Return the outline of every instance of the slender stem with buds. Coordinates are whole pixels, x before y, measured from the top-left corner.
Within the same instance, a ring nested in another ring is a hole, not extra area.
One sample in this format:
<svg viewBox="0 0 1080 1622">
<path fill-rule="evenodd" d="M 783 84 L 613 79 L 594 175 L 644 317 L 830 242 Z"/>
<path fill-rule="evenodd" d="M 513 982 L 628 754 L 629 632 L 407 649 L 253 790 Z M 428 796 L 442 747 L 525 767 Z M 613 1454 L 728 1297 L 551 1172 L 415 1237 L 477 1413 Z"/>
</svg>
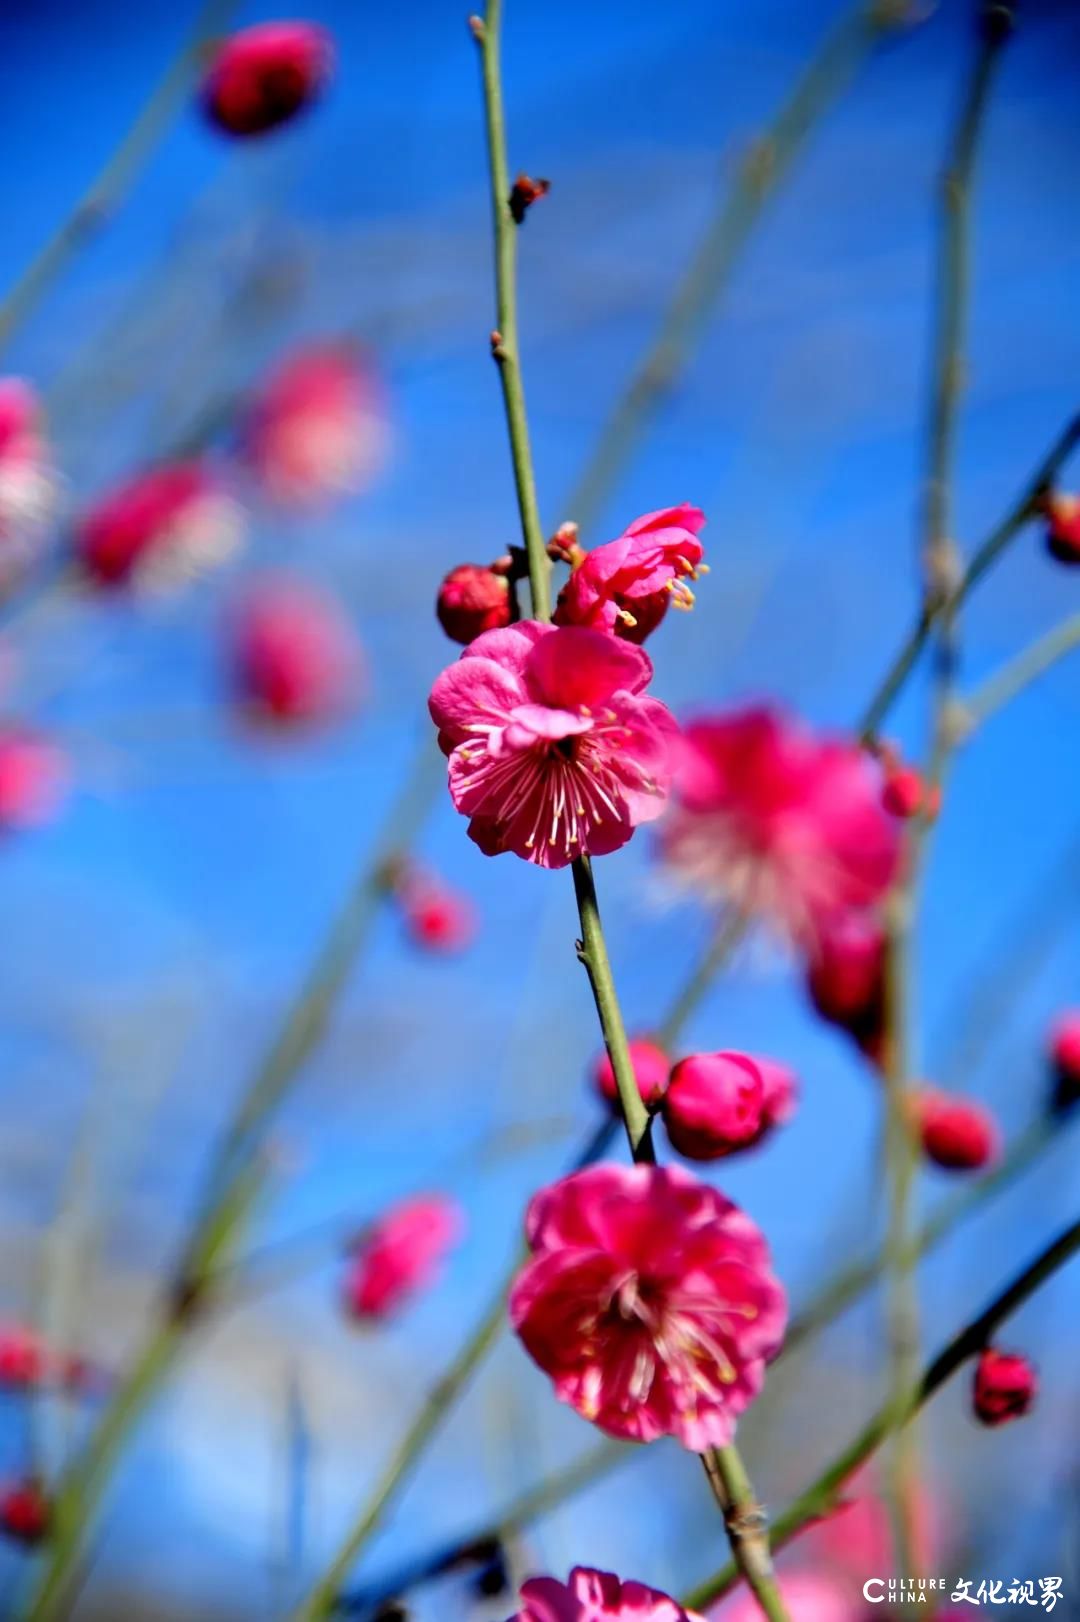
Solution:
<svg viewBox="0 0 1080 1622">
<path fill-rule="evenodd" d="M 933 703 L 933 739 L 926 779 L 927 804 L 906 831 L 898 880 L 886 906 L 884 1070 L 887 1088 L 886 1169 L 888 1189 L 887 1258 L 890 1404 L 897 1430 L 887 1464 L 887 1487 L 900 1575 L 917 1576 L 914 1527 L 918 1469 L 916 1428 L 902 1425 L 906 1396 L 912 1385 L 919 1358 L 919 1303 L 911 1233 L 912 1203 L 920 1155 L 909 1104 L 912 958 L 912 930 L 931 819 L 928 806 L 938 796 L 956 738 L 951 719 L 957 660 L 957 552 L 951 532 L 952 483 L 957 428 L 964 378 L 970 255 L 970 201 L 975 160 L 996 65 L 1012 24 L 1009 7 L 985 3 L 981 9 L 981 37 L 941 180 L 941 229 L 921 544 L 924 580 L 922 617 L 933 622 L 936 636 L 936 674 Z"/>
<path fill-rule="evenodd" d="M 109 222 L 162 137 L 190 89 L 201 58 L 209 42 L 227 25 L 230 15 L 237 9 L 236 0 L 206 0 L 200 11 L 190 37 L 166 69 L 118 146 L 69 214 L 0 303 L 0 347 L 5 345 L 78 252 Z"/>
<path fill-rule="evenodd" d="M 949 1341 L 905 1394 L 902 1422 L 907 1424 L 932 1397 L 971 1357 L 977 1355 L 1003 1323 L 1080 1250 L 1080 1219 L 1047 1245 L 974 1320 Z M 856 1437 L 800 1496 L 775 1520 L 774 1546 L 782 1547 L 805 1528 L 837 1509 L 845 1485 L 890 1435 L 894 1420 L 891 1404 L 885 1404 Z M 687 1608 L 702 1610 L 727 1593 L 740 1580 L 739 1568 L 733 1562 L 698 1587 L 682 1601 Z"/>
</svg>

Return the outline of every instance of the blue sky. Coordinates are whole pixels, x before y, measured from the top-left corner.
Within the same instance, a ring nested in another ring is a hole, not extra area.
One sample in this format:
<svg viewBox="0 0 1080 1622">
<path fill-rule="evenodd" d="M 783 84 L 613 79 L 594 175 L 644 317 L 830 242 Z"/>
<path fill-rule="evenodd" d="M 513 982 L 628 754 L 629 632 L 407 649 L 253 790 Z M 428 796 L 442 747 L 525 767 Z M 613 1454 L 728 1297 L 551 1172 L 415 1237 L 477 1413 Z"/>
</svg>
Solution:
<svg viewBox="0 0 1080 1622">
<path fill-rule="evenodd" d="M 179 120 L 118 216 L 19 335 L 6 361 L 55 391 L 56 433 L 73 506 L 157 448 L 224 382 L 247 381 L 292 338 L 352 328 L 378 348 L 392 392 L 396 449 L 390 473 L 365 499 L 307 526 L 257 510 L 251 556 L 231 573 L 164 607 L 66 608 L 13 632 L 21 665 L 11 701 L 71 738 L 79 774 L 73 807 L 57 827 L 1 851 L 10 942 L 0 993 L 5 1050 L 5 1309 L 26 1310 L 37 1238 L 70 1189 L 71 1146 L 85 1132 L 102 1253 L 79 1320 L 102 1357 L 130 1347 L 149 1278 L 170 1253 L 211 1139 L 370 842 L 425 726 L 423 696 L 449 652 L 429 611 L 436 580 L 455 561 L 495 557 L 513 537 L 514 508 L 498 396 L 486 348 L 492 305 L 479 83 L 459 9 L 429 0 L 406 10 L 327 4 L 313 10 L 338 39 L 339 73 L 324 108 L 259 150 L 226 150 L 192 111 Z M 678 388 L 607 503 L 604 534 L 640 511 L 687 498 L 706 508 L 712 570 L 693 616 L 673 616 L 654 641 L 658 691 L 682 714 L 768 693 L 834 728 L 853 722 L 912 613 L 936 175 L 968 48 L 964 7 L 945 6 L 866 65 L 769 210 Z M 551 524 L 739 155 L 839 8 L 766 3 L 594 4 L 509 0 L 504 51 L 512 165 L 554 180 L 521 236 L 523 345 L 543 515 Z M 475 897 L 485 924 L 475 949 L 452 964 L 417 960 L 387 918 L 325 1045 L 281 1117 L 284 1171 L 263 1234 L 284 1235 L 339 1212 L 368 1214 L 506 1120 L 564 1118 L 567 1144 L 590 1124 L 581 1072 L 596 1043 L 567 880 L 479 857 L 446 804 L 425 830 L 424 854 Z M 280 1501 L 282 1389 L 299 1367 L 315 1432 L 310 1561 L 323 1552 L 514 1244 L 523 1198 L 566 1157 L 549 1134 L 530 1152 L 453 1178 L 472 1230 L 441 1288 L 381 1337 L 351 1335 L 337 1316 L 335 1257 L 302 1283 L 225 1321 L 181 1375 L 119 1483 L 101 1564 L 107 1580 L 127 1569 L 243 1615 L 263 1614 Z M 1076 994 L 1077 668 L 1063 664 L 961 758 L 934 848 L 919 936 L 918 1059 L 926 1073 L 989 1097 L 1011 1131 L 1039 1106 L 1045 1025 Z M 1005 60 L 989 118 L 976 201 L 968 389 L 958 453 L 957 530 L 967 550 L 988 530 L 1078 403 L 1077 25 L 1068 7 L 1032 6 Z M 787 1134 L 722 1179 L 765 1227 L 796 1300 L 818 1266 L 867 1234 L 880 1108 L 875 1081 L 838 1039 L 812 1022 L 790 967 L 755 953 L 717 990 L 688 1033 L 694 1045 L 771 1051 L 801 1071 L 805 1104 Z M 176 8 L 47 3 L 0 17 L 9 164 L 0 282 L 9 283 L 97 170 L 184 30 Z M 253 746 L 220 713 L 219 623 L 236 574 L 263 562 L 296 566 L 342 592 L 367 646 L 371 696 L 353 724 L 296 747 Z M 375 1551 L 376 1564 L 422 1546 L 591 1440 L 508 1344 Z M 671 1514 L 653 1514 L 648 1465 L 551 1520 L 530 1543 L 534 1560 L 596 1559 L 674 1587 L 713 1563 L 685 1469 L 661 1463 Z M 599 871 L 617 974 L 631 1024 L 654 1020 L 705 940 L 706 920 L 658 893 L 645 835 Z M 927 1341 L 935 1342 L 1069 1215 L 1068 1144 L 953 1244 L 928 1269 Z M 1050 1326 L 1075 1320 L 1076 1284 L 1064 1278 L 1017 1323 L 1045 1364 L 1044 1414 L 1005 1438 L 971 1436 L 957 1390 L 927 1428 L 941 1493 L 1032 1457 L 1063 1470 L 1060 1416 L 1076 1404 L 1072 1368 Z M 1078 585 L 1025 535 L 974 600 L 963 624 L 964 678 L 973 682 L 1077 605 Z M 766 1493 L 778 1502 L 843 1431 L 848 1403 L 822 1401 L 760 1458 Z M 991 1031 L 977 1072 L 955 1045 L 971 991 L 1008 947 L 1035 964 L 1003 1006 L 975 1008 Z M 806 1378 L 811 1391 L 833 1371 L 872 1401 L 876 1318 L 852 1322 Z M 922 747 L 925 691 L 915 682 L 894 727 L 909 749 Z M 251 267 L 270 271 L 268 304 L 251 306 Z M 15 1414 L 2 1442 L 13 1467 L 23 1442 Z M 999 1533 L 990 1501 L 966 1533 Z"/>
</svg>

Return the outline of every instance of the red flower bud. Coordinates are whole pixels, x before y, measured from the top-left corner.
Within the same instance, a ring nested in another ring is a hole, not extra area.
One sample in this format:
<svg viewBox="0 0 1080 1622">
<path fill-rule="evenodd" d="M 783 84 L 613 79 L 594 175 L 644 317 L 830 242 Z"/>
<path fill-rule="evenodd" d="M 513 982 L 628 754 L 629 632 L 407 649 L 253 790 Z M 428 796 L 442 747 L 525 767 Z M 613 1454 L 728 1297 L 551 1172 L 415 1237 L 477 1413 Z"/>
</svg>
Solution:
<svg viewBox="0 0 1080 1622">
<path fill-rule="evenodd" d="M 1064 1113 L 1080 1101 L 1080 1010 L 1072 1010 L 1062 1016 L 1054 1030 L 1051 1042 L 1051 1057 L 1054 1073 L 1054 1090 L 1050 1104 L 1055 1113 Z"/>
<path fill-rule="evenodd" d="M 883 1015 L 885 938 L 881 925 L 869 915 L 848 912 L 836 915 L 821 926 L 808 970 L 807 983 L 813 1004 L 823 1019 L 850 1032 L 860 1044 L 871 1050 L 880 1036 Z"/>
<path fill-rule="evenodd" d="M 939 814 L 942 796 L 939 785 L 928 786 L 919 770 L 896 759 L 886 761 L 882 792 L 882 804 L 893 815 L 904 820 L 923 814 L 932 820 Z"/>
<path fill-rule="evenodd" d="M 1073 494 L 1051 493 L 1044 500 L 1044 510 L 1047 522 L 1045 541 L 1046 547 L 1051 556 L 1065 564 L 1080 564 L 1080 498 Z"/>
<path fill-rule="evenodd" d="M 523 223 L 527 211 L 536 201 L 545 196 L 550 190 L 550 182 L 546 179 L 534 179 L 525 174 L 520 174 L 515 181 L 508 201 L 508 205 L 514 221 L 519 225 Z"/>
<path fill-rule="evenodd" d="M 510 625 L 512 606 L 508 579 L 487 567 L 474 564 L 462 564 L 451 570 L 444 579 L 439 589 L 436 606 L 437 616 L 446 634 L 454 641 L 467 645 L 483 632 Z"/>
<path fill-rule="evenodd" d="M 475 910 L 467 897 L 453 889 L 438 877 L 409 862 L 399 864 L 392 876 L 390 886 L 399 904 L 406 929 L 415 944 L 429 951 L 440 953 L 451 953 L 463 950 L 474 940 L 477 926 Z"/>
<path fill-rule="evenodd" d="M 322 91 L 333 67 L 333 50 L 328 33 L 310 22 L 270 22 L 243 29 L 226 40 L 217 51 L 204 81 L 203 100 L 208 117 L 219 129 L 231 135 L 245 137 L 261 134 L 290 120 Z"/>
<path fill-rule="evenodd" d="M 670 1060 L 662 1048 L 648 1038 L 634 1038 L 628 1045 L 635 1077 L 643 1102 L 650 1108 L 656 1106 L 664 1095 L 670 1070 Z M 593 1084 L 602 1097 L 613 1107 L 617 1107 L 618 1091 L 615 1075 L 608 1053 L 604 1051 L 596 1059 L 592 1073 Z"/>
<path fill-rule="evenodd" d="M 42 1489 L 35 1480 L 28 1478 L 0 1489 L 0 1529 L 11 1538 L 28 1546 L 33 1546 L 40 1542 L 47 1532 L 50 1518 L 50 1506 Z"/>
<path fill-rule="evenodd" d="M 47 1365 L 46 1348 L 40 1336 L 32 1328 L 17 1324 L 9 1324 L 0 1328 L 0 1387 L 11 1389 L 34 1387 L 42 1381 Z"/>
<path fill-rule="evenodd" d="M 976 1368 L 973 1386 L 973 1406 L 975 1415 L 985 1426 L 996 1427 L 1026 1414 L 1034 1402 L 1038 1388 L 1037 1374 L 1029 1360 L 1020 1353 L 1007 1353 L 993 1347 L 987 1347 L 981 1353 Z"/>
<path fill-rule="evenodd" d="M 914 1093 L 910 1101 L 916 1131 L 926 1156 L 942 1168 L 953 1170 L 974 1170 L 983 1168 L 999 1156 L 1001 1144 L 999 1128 L 990 1112 L 973 1100 L 949 1095 L 931 1088 L 924 1088 Z"/>
<path fill-rule="evenodd" d="M 764 1076 L 755 1061 L 739 1053 L 694 1054 L 674 1066 L 662 1107 L 669 1138 L 677 1151 L 691 1160 L 706 1161 L 725 1156 L 758 1140 L 766 1124 Z"/>
</svg>

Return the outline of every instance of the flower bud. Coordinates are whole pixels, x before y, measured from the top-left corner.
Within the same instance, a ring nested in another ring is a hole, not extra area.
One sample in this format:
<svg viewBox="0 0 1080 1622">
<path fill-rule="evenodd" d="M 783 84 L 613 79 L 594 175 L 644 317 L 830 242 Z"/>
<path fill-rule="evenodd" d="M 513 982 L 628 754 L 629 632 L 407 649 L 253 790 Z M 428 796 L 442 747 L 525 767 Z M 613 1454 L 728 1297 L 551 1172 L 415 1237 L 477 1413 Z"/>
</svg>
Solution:
<svg viewBox="0 0 1080 1622">
<path fill-rule="evenodd" d="M 1051 1109 L 1056 1114 L 1065 1114 L 1080 1101 L 1080 1010 L 1071 1010 L 1061 1017 L 1054 1030 L 1051 1042 L 1051 1058 L 1054 1076 L 1054 1088 L 1051 1100 Z"/>
<path fill-rule="evenodd" d="M 939 814 L 942 798 L 940 785 L 928 785 L 917 767 L 904 763 L 893 751 L 882 751 L 883 775 L 882 802 L 886 810 L 899 819 L 907 820 L 921 814 L 932 820 Z"/>
<path fill-rule="evenodd" d="M 825 922 L 819 931 L 814 953 L 809 965 L 807 982 L 812 1002 L 822 1018 L 852 1034 L 861 1045 L 871 1045 L 880 1034 L 883 1016 L 885 940 L 884 932 L 877 919 L 854 912 L 843 912 Z"/>
<path fill-rule="evenodd" d="M 511 214 L 516 224 L 521 225 L 529 208 L 537 201 L 547 195 L 550 190 L 550 181 L 546 179 L 535 179 L 523 173 L 518 175 L 513 185 L 508 203 Z"/>
<path fill-rule="evenodd" d="M 8 1537 L 27 1546 L 34 1546 L 43 1539 L 48 1529 L 51 1508 L 41 1487 L 32 1477 L 0 1487 L 0 1528 Z"/>
<path fill-rule="evenodd" d="M 973 1406 L 975 1415 L 985 1426 L 996 1427 L 1025 1415 L 1033 1404 L 1038 1390 L 1037 1375 L 1030 1361 L 1022 1354 L 1004 1352 L 994 1347 L 987 1347 L 981 1352 L 976 1368 L 973 1387 Z"/>
<path fill-rule="evenodd" d="M 407 861 L 399 865 L 391 879 L 390 886 L 400 908 L 405 927 L 414 944 L 432 953 L 453 953 L 465 949 L 474 939 L 477 926 L 475 909 L 468 897 L 452 888 L 437 876 Z"/>
<path fill-rule="evenodd" d="M 0 1388 L 17 1389 L 35 1387 L 42 1381 L 47 1368 L 47 1354 L 44 1342 L 33 1328 L 19 1324 L 7 1324 L 0 1328 Z"/>
<path fill-rule="evenodd" d="M 682 1060 L 673 1068 L 662 1106 L 667 1133 L 675 1149 L 690 1160 L 705 1161 L 716 1159 L 748 1146 L 758 1138 L 767 1123 L 763 1075 L 755 1061 L 740 1053 L 696 1054 Z"/>
<path fill-rule="evenodd" d="M 922 1088 L 913 1094 L 910 1101 L 915 1128 L 925 1155 L 942 1168 L 952 1170 L 975 1170 L 983 1168 L 999 1157 L 1001 1145 L 999 1127 L 990 1112 L 973 1100 L 950 1095 L 932 1088 Z"/>
<path fill-rule="evenodd" d="M 462 1236 L 465 1216 L 455 1200 L 437 1193 L 406 1199 L 386 1212 L 356 1244 L 344 1287 L 345 1305 L 351 1315 L 362 1320 L 378 1320 L 392 1315 L 405 1301 L 436 1280 L 444 1258 Z"/>
<path fill-rule="evenodd" d="M 443 629 L 452 640 L 468 646 L 481 632 L 507 626 L 511 621 L 511 599 L 508 579 L 487 567 L 475 564 L 462 564 L 451 570 L 444 579 L 439 589 L 436 607 L 437 616 Z"/>
<path fill-rule="evenodd" d="M 222 132 L 241 137 L 256 136 L 287 122 L 313 101 L 325 86 L 333 66 L 333 48 L 327 31 L 311 23 L 274 21 L 248 27 L 232 35 L 220 46 L 210 66 L 203 87 L 203 102 L 208 117 Z"/>
<path fill-rule="evenodd" d="M 1045 498 L 1043 508 L 1046 519 L 1045 544 L 1050 555 L 1063 564 L 1080 564 L 1080 496 L 1054 492 Z"/>
<path fill-rule="evenodd" d="M 628 1045 L 632 1066 L 642 1100 L 648 1108 L 653 1108 L 660 1102 L 667 1086 L 670 1069 L 670 1058 L 656 1043 L 646 1038 L 630 1039 Z M 618 1104 L 618 1090 L 615 1073 L 606 1050 L 597 1057 L 592 1070 L 592 1080 L 596 1089 L 609 1105 L 616 1109 Z"/>
</svg>

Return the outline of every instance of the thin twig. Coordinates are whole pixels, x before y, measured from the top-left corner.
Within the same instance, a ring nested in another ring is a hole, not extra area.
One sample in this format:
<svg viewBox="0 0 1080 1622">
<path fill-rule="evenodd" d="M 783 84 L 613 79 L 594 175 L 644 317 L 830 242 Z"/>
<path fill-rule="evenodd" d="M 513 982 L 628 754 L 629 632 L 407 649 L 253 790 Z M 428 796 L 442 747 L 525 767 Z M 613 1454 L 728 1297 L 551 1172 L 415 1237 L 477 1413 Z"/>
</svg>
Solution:
<svg viewBox="0 0 1080 1622">
<path fill-rule="evenodd" d="M 915 1427 L 901 1426 L 905 1400 L 918 1366 L 920 1342 L 918 1291 L 911 1236 L 912 1206 L 920 1152 L 910 1112 L 912 929 L 931 822 L 928 807 L 939 795 L 955 741 L 951 715 L 957 663 L 957 553 L 952 534 L 952 482 L 960 401 L 963 392 L 970 271 L 970 203 L 975 162 L 995 69 L 1013 20 L 1007 6 L 982 4 L 980 40 L 941 179 L 941 231 L 927 443 L 921 547 L 924 580 L 922 617 L 933 623 L 936 639 L 932 749 L 925 777 L 927 805 L 905 832 L 899 877 L 886 905 L 885 1030 L 887 1228 L 886 1267 L 888 1290 L 889 1385 L 897 1433 L 887 1462 L 887 1492 L 901 1577 L 916 1576 L 917 1435 Z"/>
<path fill-rule="evenodd" d="M 231 13 L 237 9 L 236 0 L 205 0 L 188 40 L 171 61 L 118 146 L 72 210 L 0 303 L 0 347 L 5 345 L 78 252 L 102 230 L 116 212 L 186 98 L 207 45 L 227 24 Z"/>
<path fill-rule="evenodd" d="M 907 1424 L 968 1359 L 977 1354 L 1003 1323 L 1080 1250 L 1080 1221 L 1076 1221 L 1036 1256 L 984 1310 L 947 1343 L 905 1395 L 902 1423 Z M 837 1510 L 843 1487 L 890 1435 L 893 1424 L 892 1406 L 887 1402 L 817 1479 L 775 1520 L 774 1547 L 781 1548 L 807 1526 Z M 687 1608 L 702 1610 L 729 1592 L 740 1579 L 740 1571 L 732 1562 L 698 1587 L 682 1601 Z"/>
<path fill-rule="evenodd" d="M 974 731 L 980 727 L 1050 669 L 1057 662 L 1080 646 L 1080 613 L 1071 616 L 1036 640 L 982 683 L 958 705 L 956 723 L 961 738 L 965 743 Z"/>
</svg>

